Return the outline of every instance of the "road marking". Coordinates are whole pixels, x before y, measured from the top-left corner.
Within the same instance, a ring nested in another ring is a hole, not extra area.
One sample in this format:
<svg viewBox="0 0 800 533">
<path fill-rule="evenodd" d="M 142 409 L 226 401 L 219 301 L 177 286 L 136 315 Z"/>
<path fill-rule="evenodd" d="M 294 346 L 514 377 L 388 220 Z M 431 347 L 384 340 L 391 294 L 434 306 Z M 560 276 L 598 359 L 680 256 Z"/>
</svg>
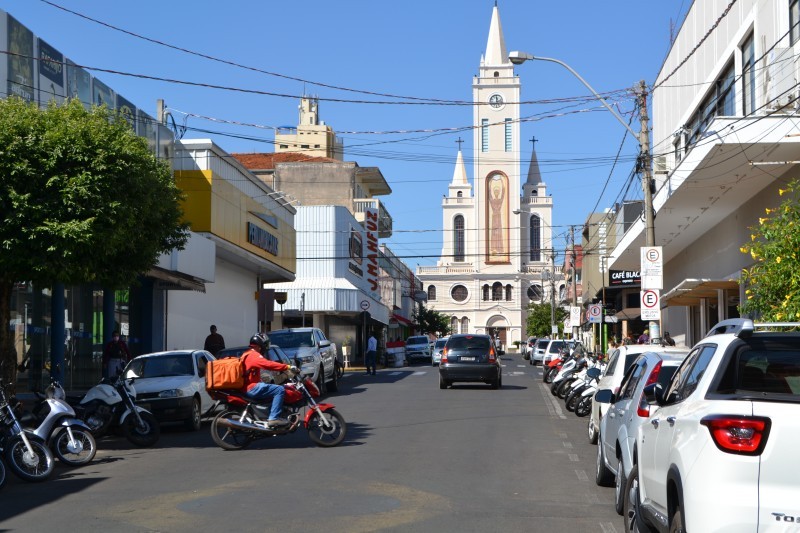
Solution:
<svg viewBox="0 0 800 533">
<path fill-rule="evenodd" d="M 566 442 L 562 442 L 563 447 L 569 449 L 573 449 L 573 444 L 569 441 L 564 441 Z"/>
<path fill-rule="evenodd" d="M 563 440 L 568 438 L 568 436 L 567 434 L 563 432 L 560 432 L 556 434 L 558 438 Z"/>
<path fill-rule="evenodd" d="M 416 372 L 414 372 L 413 375 L 426 375 L 427 373 L 428 372 L 418 371 Z"/>
<path fill-rule="evenodd" d="M 384 373 L 390 376 L 398 376 L 403 374 L 403 372 L 395 371 L 394 372 Z"/>
<path fill-rule="evenodd" d="M 524 368 L 527 366 L 525 365 L 520 364 L 516 366 L 519 368 Z"/>
<path fill-rule="evenodd" d="M 617 533 L 617 531 L 615 527 L 612 523 L 599 523 L 600 527 L 603 533 Z"/>
<path fill-rule="evenodd" d="M 568 454 L 570 461 L 574 462 L 578 462 L 579 460 L 579 458 L 577 454 Z"/>
<path fill-rule="evenodd" d="M 588 476 L 585 470 L 575 470 L 575 472 L 577 476 L 580 481 L 588 481 Z"/>
<path fill-rule="evenodd" d="M 512 371 L 514 372 L 510 372 L 506 375 L 513 375 L 515 376 L 520 375 L 525 375 L 525 372 Z"/>
<path fill-rule="evenodd" d="M 548 387 L 544 384 L 540 382 L 540 389 L 545 399 L 545 402 L 549 412 L 552 416 L 556 416 L 562 419 L 567 419 L 563 412 L 560 405 L 556 400 L 557 397 L 553 396 Z"/>
</svg>

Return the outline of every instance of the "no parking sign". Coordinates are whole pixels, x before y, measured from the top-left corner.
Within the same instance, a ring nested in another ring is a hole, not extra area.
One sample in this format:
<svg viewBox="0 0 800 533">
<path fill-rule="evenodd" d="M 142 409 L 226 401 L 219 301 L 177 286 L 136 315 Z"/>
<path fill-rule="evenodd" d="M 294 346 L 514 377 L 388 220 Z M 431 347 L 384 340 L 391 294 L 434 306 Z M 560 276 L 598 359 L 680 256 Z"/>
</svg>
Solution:
<svg viewBox="0 0 800 533">
<path fill-rule="evenodd" d="M 660 321 L 660 291 L 655 289 L 649 289 L 640 291 L 640 299 L 641 319 L 645 321 Z"/>
<path fill-rule="evenodd" d="M 600 304 L 593 304 L 588 306 L 587 314 L 588 322 L 593 323 L 602 323 L 602 308 Z"/>
</svg>

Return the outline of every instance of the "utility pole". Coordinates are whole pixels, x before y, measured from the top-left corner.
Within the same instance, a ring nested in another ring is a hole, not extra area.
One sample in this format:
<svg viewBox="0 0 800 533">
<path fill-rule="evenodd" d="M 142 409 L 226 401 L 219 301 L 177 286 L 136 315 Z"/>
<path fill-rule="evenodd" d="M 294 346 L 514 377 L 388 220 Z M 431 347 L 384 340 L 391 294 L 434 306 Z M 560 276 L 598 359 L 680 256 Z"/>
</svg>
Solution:
<svg viewBox="0 0 800 533">
<path fill-rule="evenodd" d="M 577 262 L 574 232 L 574 226 L 570 226 L 570 230 L 572 250 L 571 259 L 572 281 L 572 307 L 577 307 Z M 572 338 L 576 339 L 576 331 L 577 327 L 573 324 L 571 324 L 572 330 Z"/>
<path fill-rule="evenodd" d="M 640 162 L 642 173 L 642 184 L 644 201 L 645 221 L 645 244 L 649 247 L 655 246 L 654 216 L 652 195 L 655 184 L 653 183 L 651 171 L 651 159 L 649 137 L 649 119 L 647 111 L 647 86 L 643 79 L 640 83 L 640 122 L 641 128 L 639 140 L 641 149 Z M 649 326 L 649 334 L 651 342 L 658 342 L 661 338 L 659 321 L 650 321 Z"/>
<path fill-rule="evenodd" d="M 551 271 L 550 282 L 551 316 L 551 334 L 554 335 L 552 338 L 556 338 L 555 335 L 557 335 L 556 331 L 554 331 L 555 325 L 555 250 L 551 250 Z"/>
</svg>

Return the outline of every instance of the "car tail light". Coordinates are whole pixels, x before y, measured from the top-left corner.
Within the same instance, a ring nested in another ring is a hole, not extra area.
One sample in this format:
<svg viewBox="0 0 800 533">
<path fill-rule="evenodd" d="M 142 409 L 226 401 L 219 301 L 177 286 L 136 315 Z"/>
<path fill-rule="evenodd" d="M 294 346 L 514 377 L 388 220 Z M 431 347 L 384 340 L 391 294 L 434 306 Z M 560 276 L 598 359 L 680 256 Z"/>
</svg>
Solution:
<svg viewBox="0 0 800 533">
<path fill-rule="evenodd" d="M 442 350 L 442 354 L 440 360 L 440 364 L 449 362 L 448 361 L 447 354 L 448 351 L 446 347 Z"/>
<path fill-rule="evenodd" d="M 496 354 L 494 348 L 490 348 L 488 358 L 489 363 L 493 363 L 496 362 Z"/>
<path fill-rule="evenodd" d="M 637 415 L 644 418 L 648 417 L 650 413 L 650 407 L 645 398 L 644 392 L 642 393 L 639 404 L 637 408 Z M 648 386 L 656 383 L 661 369 L 663 361 L 659 360 L 651 372 L 644 386 Z"/>
<path fill-rule="evenodd" d="M 766 445 L 772 421 L 768 418 L 761 417 L 722 415 L 706 416 L 700 422 L 709 429 L 712 439 L 717 447 L 724 452 L 745 455 L 760 455 Z"/>
</svg>

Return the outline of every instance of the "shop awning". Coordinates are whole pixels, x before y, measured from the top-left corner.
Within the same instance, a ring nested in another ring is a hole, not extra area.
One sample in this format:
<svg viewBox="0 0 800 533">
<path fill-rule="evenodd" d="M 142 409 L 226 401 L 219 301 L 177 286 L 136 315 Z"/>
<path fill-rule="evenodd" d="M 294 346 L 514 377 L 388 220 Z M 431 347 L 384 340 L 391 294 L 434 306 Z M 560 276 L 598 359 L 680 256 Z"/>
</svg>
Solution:
<svg viewBox="0 0 800 533">
<path fill-rule="evenodd" d="M 675 287 L 662 295 L 662 307 L 673 306 L 690 306 L 699 305 L 702 299 L 714 300 L 718 298 L 718 290 L 738 290 L 739 284 L 737 280 L 730 279 L 724 280 L 702 279 L 685 279 Z"/>
<path fill-rule="evenodd" d="M 617 312 L 614 316 L 619 320 L 633 320 L 639 318 L 641 311 L 640 307 L 627 307 Z"/>
<path fill-rule="evenodd" d="M 155 287 L 162 290 L 192 290 L 205 293 L 205 284 L 203 281 L 184 273 L 174 271 L 170 271 L 154 266 L 148 271 L 146 275 L 157 280 Z"/>
<path fill-rule="evenodd" d="M 391 319 L 396 321 L 400 324 L 406 326 L 412 326 L 413 322 L 400 315 L 392 313 L 394 314 L 391 315 Z"/>
</svg>

